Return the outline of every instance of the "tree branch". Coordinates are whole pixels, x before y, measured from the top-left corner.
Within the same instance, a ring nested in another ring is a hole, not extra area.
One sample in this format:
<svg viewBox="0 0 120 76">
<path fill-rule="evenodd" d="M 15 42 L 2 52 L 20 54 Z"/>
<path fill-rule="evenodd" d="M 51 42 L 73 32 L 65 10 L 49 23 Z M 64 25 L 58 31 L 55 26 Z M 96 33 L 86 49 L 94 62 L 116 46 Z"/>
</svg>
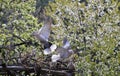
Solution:
<svg viewBox="0 0 120 76">
<path fill-rule="evenodd" d="M 5 74 L 3 73 L 7 71 L 5 70 L 10 71 L 10 70 L 17 71 L 27 71 L 29 73 L 34 73 L 35 71 L 34 67 L 30 67 L 18 66 L 5 66 L 7 67 L 0 66 L 0 74 Z M 69 70 L 53 70 L 42 68 L 41 67 L 38 71 L 42 74 L 49 74 L 47 73 L 61 76 L 68 76 L 66 75 L 71 74 L 75 72 L 73 71 L 74 72 L 69 72 Z"/>
</svg>

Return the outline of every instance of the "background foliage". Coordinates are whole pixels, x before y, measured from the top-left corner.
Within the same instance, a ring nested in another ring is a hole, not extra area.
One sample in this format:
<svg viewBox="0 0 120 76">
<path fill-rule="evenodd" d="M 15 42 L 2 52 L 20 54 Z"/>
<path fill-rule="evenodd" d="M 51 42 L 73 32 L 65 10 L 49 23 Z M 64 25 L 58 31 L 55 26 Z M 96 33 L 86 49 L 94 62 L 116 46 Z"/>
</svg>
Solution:
<svg viewBox="0 0 120 76">
<path fill-rule="evenodd" d="M 77 51 L 75 66 L 78 71 L 75 76 L 95 76 L 93 75 L 100 76 L 118 76 L 120 73 L 120 31 L 119 33 L 120 27 L 120 1 L 118 0 L 35 0 L 15 0 L 17 1 L 11 0 L 0 0 L 0 58 L 5 60 L 5 59 L 13 57 L 19 56 L 19 54 L 24 54 L 31 51 L 34 49 L 39 53 L 38 57 L 39 55 L 40 57 L 40 51 L 41 49 L 39 44 L 40 44 L 35 38 L 31 36 L 31 34 L 34 30 L 38 30 L 43 24 L 42 23 L 43 17 L 42 17 L 44 14 L 49 16 L 53 18 L 54 23 L 52 29 L 53 33 L 55 33 L 50 36 L 54 39 L 53 40 L 52 42 L 58 44 L 56 45 L 62 46 L 61 42 L 62 42 L 63 37 L 67 36 L 71 43 L 72 48 Z M 12 45 L 19 43 L 23 43 L 21 42 L 25 42 L 25 45 L 18 46 L 14 46 Z M 10 60 L 7 64 L 11 64 Z"/>
</svg>

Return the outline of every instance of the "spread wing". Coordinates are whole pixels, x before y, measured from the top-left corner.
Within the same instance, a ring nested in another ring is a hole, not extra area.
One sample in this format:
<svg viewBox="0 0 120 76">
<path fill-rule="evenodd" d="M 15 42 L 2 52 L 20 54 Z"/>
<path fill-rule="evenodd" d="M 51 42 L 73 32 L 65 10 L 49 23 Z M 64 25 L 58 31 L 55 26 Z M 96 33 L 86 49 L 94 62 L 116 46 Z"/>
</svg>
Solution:
<svg viewBox="0 0 120 76">
<path fill-rule="evenodd" d="M 70 43 L 67 39 L 66 36 L 63 40 L 63 48 L 67 49 L 70 48 Z"/>
<path fill-rule="evenodd" d="M 41 39 L 40 41 L 48 41 L 49 35 L 50 37 L 51 25 L 51 18 L 47 18 L 44 23 L 44 24 L 40 29 L 38 32 L 39 35 Z"/>
</svg>

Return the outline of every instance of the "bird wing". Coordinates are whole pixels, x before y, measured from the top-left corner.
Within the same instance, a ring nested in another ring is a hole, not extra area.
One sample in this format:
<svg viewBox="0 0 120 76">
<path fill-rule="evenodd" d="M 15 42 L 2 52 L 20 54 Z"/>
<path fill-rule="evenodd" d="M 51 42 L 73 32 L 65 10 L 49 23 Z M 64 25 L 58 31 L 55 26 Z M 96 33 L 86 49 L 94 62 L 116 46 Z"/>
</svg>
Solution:
<svg viewBox="0 0 120 76">
<path fill-rule="evenodd" d="M 70 48 L 70 43 L 67 39 L 66 36 L 63 40 L 63 48 L 67 49 Z"/>
<path fill-rule="evenodd" d="M 38 32 L 40 37 L 41 37 L 41 41 L 48 41 L 49 35 L 50 37 L 51 25 L 51 21 L 47 20 L 48 21 L 45 21 L 43 26 L 42 26 Z"/>
<path fill-rule="evenodd" d="M 61 54 L 60 55 L 61 58 L 65 58 L 69 57 L 69 51 L 68 53 L 67 49 L 60 47 L 56 49 L 57 54 Z"/>
</svg>

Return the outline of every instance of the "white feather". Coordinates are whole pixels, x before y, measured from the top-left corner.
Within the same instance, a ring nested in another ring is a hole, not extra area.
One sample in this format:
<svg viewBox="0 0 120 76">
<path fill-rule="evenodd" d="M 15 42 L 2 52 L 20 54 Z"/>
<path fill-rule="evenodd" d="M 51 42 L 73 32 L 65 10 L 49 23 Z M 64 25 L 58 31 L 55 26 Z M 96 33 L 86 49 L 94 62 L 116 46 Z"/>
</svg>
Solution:
<svg viewBox="0 0 120 76">
<path fill-rule="evenodd" d="M 60 59 L 60 55 L 59 54 L 57 55 L 54 54 L 54 56 L 53 54 L 51 58 L 52 62 L 58 62 L 56 61 Z"/>
<path fill-rule="evenodd" d="M 73 53 L 75 52 L 71 49 L 69 49 L 68 52 Z"/>
<path fill-rule="evenodd" d="M 46 48 L 48 49 L 44 49 L 43 51 L 44 55 L 47 55 L 51 53 L 50 49 Z"/>
<path fill-rule="evenodd" d="M 53 52 L 56 50 L 57 46 L 58 45 L 53 44 L 53 46 L 52 44 L 50 48 L 52 53 Z"/>
</svg>

